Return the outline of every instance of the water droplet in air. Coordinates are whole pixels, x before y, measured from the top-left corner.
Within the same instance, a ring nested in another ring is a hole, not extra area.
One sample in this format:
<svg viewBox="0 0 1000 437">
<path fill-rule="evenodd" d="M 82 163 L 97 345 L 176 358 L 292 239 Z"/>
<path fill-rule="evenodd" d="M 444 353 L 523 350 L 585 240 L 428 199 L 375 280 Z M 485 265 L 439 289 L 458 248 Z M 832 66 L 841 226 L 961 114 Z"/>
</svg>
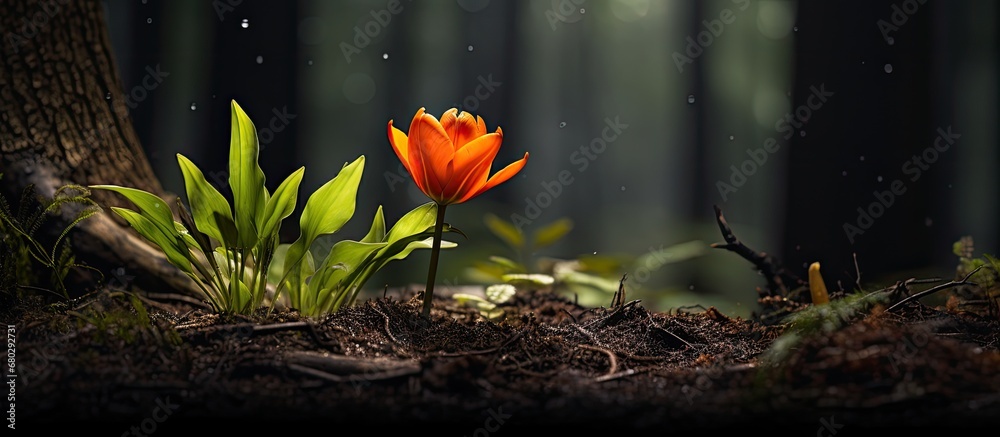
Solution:
<svg viewBox="0 0 1000 437">
<path fill-rule="evenodd" d="M 565 127 L 567 123 L 565 122 L 560 122 L 559 124 L 559 128 L 563 128 Z"/>
<path fill-rule="evenodd" d="M 580 11 L 581 14 L 585 14 L 586 12 L 587 11 L 583 8 L 581 8 Z"/>
<path fill-rule="evenodd" d="M 892 37 L 888 37 L 886 40 L 886 41 L 888 45 L 893 45 L 894 43 L 894 38 Z"/>
<path fill-rule="evenodd" d="M 194 111 L 197 108 L 196 103 L 192 102 L 190 106 L 190 110 Z"/>
<path fill-rule="evenodd" d="M 801 132 L 800 130 L 800 135 L 801 137 L 805 137 L 806 135 L 806 131 L 802 130 Z"/>
<path fill-rule="evenodd" d="M 242 19 L 241 23 L 241 27 L 245 29 L 248 28 L 249 28 L 249 23 L 248 19 Z"/>
<path fill-rule="evenodd" d="M 730 141 L 733 141 L 734 140 L 734 136 L 732 135 L 730 135 L 729 138 Z"/>
<path fill-rule="evenodd" d="M 313 66 L 313 60 L 309 59 L 311 60 L 307 60 L 307 65 L 311 66 L 312 64 Z"/>
<path fill-rule="evenodd" d="M 111 94 L 112 93 L 108 92 L 105 97 L 106 100 L 110 100 L 111 98 Z"/>
<path fill-rule="evenodd" d="M 864 161 L 865 159 L 864 155 L 861 155 L 860 157 L 860 161 Z"/>
<path fill-rule="evenodd" d="M 793 27 L 793 32 L 797 32 L 799 30 L 797 26 Z"/>
<path fill-rule="evenodd" d="M 263 62 L 263 58 L 262 56 L 258 56 L 256 57 L 256 61 L 258 64 L 262 64 Z"/>
<path fill-rule="evenodd" d="M 689 104 L 693 104 L 695 101 L 695 96 L 692 94 L 687 97 L 687 101 Z"/>
<path fill-rule="evenodd" d="M 147 24 L 151 24 L 152 23 L 152 19 L 151 18 L 147 18 L 146 20 Z"/>
<path fill-rule="evenodd" d="M 595 251 L 594 250 L 593 255 L 597 255 L 597 253 L 599 252 Z"/>
<path fill-rule="evenodd" d="M 886 73 L 892 73 L 893 69 L 893 68 L 891 64 L 885 64 L 884 69 Z"/>
<path fill-rule="evenodd" d="M 847 176 L 847 171 L 845 170 L 846 171 L 842 171 L 842 176 L 846 176 L 845 177 Z"/>
<path fill-rule="evenodd" d="M 468 51 L 471 52 L 475 49 L 474 48 L 472 45 L 469 45 L 467 48 Z"/>
<path fill-rule="evenodd" d="M 877 178 L 877 182 L 881 182 L 883 181 L 883 177 L 882 176 L 878 176 Z"/>
<path fill-rule="evenodd" d="M 389 57 L 388 53 L 384 53 L 382 56 L 383 59 L 388 59 Z"/>
<path fill-rule="evenodd" d="M 216 95 L 214 94 L 210 96 L 212 97 L 210 98 L 215 99 L 216 97 Z"/>
<path fill-rule="evenodd" d="M 625 186 L 621 186 L 621 191 L 623 191 L 623 193 L 626 189 L 626 187 Z"/>
</svg>

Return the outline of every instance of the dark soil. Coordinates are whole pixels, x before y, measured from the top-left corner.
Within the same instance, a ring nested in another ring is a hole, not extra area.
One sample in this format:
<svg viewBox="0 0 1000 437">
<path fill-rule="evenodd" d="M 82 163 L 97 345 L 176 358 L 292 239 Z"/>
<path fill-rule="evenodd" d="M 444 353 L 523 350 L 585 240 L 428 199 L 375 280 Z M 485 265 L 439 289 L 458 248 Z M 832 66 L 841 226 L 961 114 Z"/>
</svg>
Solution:
<svg viewBox="0 0 1000 437">
<path fill-rule="evenodd" d="M 222 317 L 189 302 L 158 299 L 105 290 L 65 303 L 43 305 L 30 300 L 6 307 L 2 318 L 17 329 L 17 428 L 30 430 L 64 426 L 70 429 L 98 429 L 106 435 L 148 435 L 159 429 L 167 435 L 196 426 L 201 430 L 308 432 L 304 424 L 324 426 L 331 432 L 429 429 L 443 435 L 513 434 L 526 431 L 619 432 L 664 435 L 735 428 L 783 435 L 790 430 L 819 435 L 852 434 L 866 428 L 996 428 L 1000 421 L 1000 322 L 993 317 L 929 307 L 915 301 L 891 312 L 877 309 L 834 332 L 803 335 L 780 360 L 764 359 L 788 326 L 729 317 L 712 308 L 651 313 L 635 300 L 613 308 L 583 308 L 548 292 L 525 292 L 503 307 L 507 317 L 495 323 L 447 298 L 437 298 L 430 322 L 420 316 L 419 300 L 403 296 L 376 298 L 319 320 L 310 321 L 292 312 L 263 313 L 252 318 Z"/>
</svg>

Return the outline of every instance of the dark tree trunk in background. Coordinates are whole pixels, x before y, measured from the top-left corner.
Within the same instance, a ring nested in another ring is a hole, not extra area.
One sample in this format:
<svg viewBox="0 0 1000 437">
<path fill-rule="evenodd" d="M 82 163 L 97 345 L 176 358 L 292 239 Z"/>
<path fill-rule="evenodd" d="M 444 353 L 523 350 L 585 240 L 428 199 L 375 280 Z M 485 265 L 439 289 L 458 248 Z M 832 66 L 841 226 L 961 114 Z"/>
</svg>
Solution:
<svg viewBox="0 0 1000 437">
<path fill-rule="evenodd" d="M 894 44 L 886 42 L 876 23 L 881 19 L 891 23 L 894 2 L 882 0 L 871 2 L 798 2 L 793 109 L 806 103 L 813 87 L 825 86 L 826 90 L 833 93 L 802 127 L 805 137 L 796 132 L 791 141 L 784 258 L 790 267 L 820 260 L 826 280 L 833 285 L 839 280 L 848 288 L 855 279 L 852 253 L 857 253 L 863 281 L 876 279 L 866 273 L 882 274 L 928 266 L 933 258 L 930 233 L 927 226 L 930 177 L 913 182 L 900 170 L 904 162 L 934 143 L 936 129 L 951 124 L 948 120 L 931 119 L 931 55 L 930 46 L 932 3 L 925 4 L 896 31 L 890 32 Z M 866 230 L 851 241 L 844 230 L 845 222 L 858 227 L 858 207 L 866 209 L 877 200 L 872 191 L 887 192 L 894 180 L 901 180 L 907 190 Z"/>
<path fill-rule="evenodd" d="M 2 59 L 0 63 L 0 93 L 3 108 L 0 117 L 0 172 L 4 173 L 1 192 L 10 199 L 17 199 L 25 185 L 34 184 L 40 195 L 51 197 L 55 189 L 67 183 L 84 185 L 113 184 L 143 189 L 166 197 L 143 151 L 129 118 L 129 105 L 133 105 L 162 80 L 152 67 L 140 85 L 146 89 L 125 95 L 113 56 L 101 3 L 97 1 L 62 1 L 5 0 L 0 5 L 0 27 L 3 33 Z M 171 265 L 151 246 L 106 211 L 81 223 L 71 237 L 78 260 L 104 271 L 121 268 L 142 288 L 194 291 L 193 283 Z M 94 193 L 94 198 L 104 206 L 126 206 L 122 199 L 103 191 Z M 50 222 L 52 227 L 45 229 L 46 233 L 59 232 L 65 223 Z"/>
</svg>

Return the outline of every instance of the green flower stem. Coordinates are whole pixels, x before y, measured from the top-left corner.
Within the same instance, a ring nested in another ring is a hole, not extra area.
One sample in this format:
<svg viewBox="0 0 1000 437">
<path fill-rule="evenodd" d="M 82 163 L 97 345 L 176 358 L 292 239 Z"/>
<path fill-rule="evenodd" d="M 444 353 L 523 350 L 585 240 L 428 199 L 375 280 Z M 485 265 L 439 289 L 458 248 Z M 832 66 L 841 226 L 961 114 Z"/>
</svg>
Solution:
<svg viewBox="0 0 1000 437">
<path fill-rule="evenodd" d="M 432 305 L 433 290 L 440 251 L 444 222 L 444 216 L 447 205 L 438 204 L 437 214 L 431 252 L 431 257 L 428 275 L 427 283 L 423 297 L 422 316 L 429 317 L 430 312 Z"/>
</svg>

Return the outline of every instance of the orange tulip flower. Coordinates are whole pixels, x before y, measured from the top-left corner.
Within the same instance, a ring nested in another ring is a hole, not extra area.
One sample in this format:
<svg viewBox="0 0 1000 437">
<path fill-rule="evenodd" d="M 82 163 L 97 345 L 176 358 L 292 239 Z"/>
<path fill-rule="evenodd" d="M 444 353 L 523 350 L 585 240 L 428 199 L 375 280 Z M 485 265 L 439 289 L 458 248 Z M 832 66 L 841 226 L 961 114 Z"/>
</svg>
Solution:
<svg viewBox="0 0 1000 437">
<path fill-rule="evenodd" d="M 525 165 L 529 155 L 525 153 L 523 157 L 489 177 L 493 161 L 499 150 L 503 137 L 502 130 L 498 127 L 494 133 L 488 133 L 483 118 L 452 108 L 444 113 L 440 121 L 420 107 L 411 123 L 408 135 L 392 125 L 391 119 L 388 125 L 388 136 L 393 149 L 421 191 L 439 205 L 463 203 L 508 180 L 519 172 Z"/>
<path fill-rule="evenodd" d="M 511 178 L 523 168 L 529 155 L 526 151 L 523 157 L 490 176 L 491 167 L 502 142 L 502 131 L 498 126 L 495 132 L 488 134 L 483 118 L 452 108 L 443 114 L 440 121 L 420 107 L 411 122 L 408 135 L 393 126 L 392 119 L 388 124 L 388 136 L 393 149 L 421 191 L 438 204 L 427 284 L 424 292 L 422 313 L 425 317 L 429 316 L 438 261 L 445 209 L 449 205 L 465 202 Z"/>
</svg>

